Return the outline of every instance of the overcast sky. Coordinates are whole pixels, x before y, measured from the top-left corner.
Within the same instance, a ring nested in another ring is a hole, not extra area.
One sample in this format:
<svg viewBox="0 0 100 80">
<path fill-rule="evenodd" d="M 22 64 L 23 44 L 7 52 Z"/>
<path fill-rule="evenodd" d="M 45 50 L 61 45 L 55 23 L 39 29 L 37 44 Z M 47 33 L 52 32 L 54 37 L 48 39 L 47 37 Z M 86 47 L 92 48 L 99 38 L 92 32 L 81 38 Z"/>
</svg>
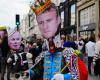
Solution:
<svg viewBox="0 0 100 80">
<path fill-rule="evenodd" d="M 29 5 L 30 1 L 35 1 L 33 0 L 0 0 L 0 25 L 3 25 L 8 26 L 14 28 L 16 26 L 15 23 L 15 18 L 16 14 L 20 14 L 20 18 L 22 19 L 24 15 L 26 15 L 28 13 L 29 9 Z M 72 11 L 74 11 L 73 8 Z M 62 15 L 63 15 L 63 14 L 62 13 Z"/>
<path fill-rule="evenodd" d="M 21 20 L 23 16 L 23 15 L 27 14 L 29 10 L 29 2 L 33 0 L 0 0 L 0 25 L 3 25 L 11 27 L 15 27 L 16 26 L 15 23 L 15 16 L 16 14 L 20 14 Z"/>
</svg>

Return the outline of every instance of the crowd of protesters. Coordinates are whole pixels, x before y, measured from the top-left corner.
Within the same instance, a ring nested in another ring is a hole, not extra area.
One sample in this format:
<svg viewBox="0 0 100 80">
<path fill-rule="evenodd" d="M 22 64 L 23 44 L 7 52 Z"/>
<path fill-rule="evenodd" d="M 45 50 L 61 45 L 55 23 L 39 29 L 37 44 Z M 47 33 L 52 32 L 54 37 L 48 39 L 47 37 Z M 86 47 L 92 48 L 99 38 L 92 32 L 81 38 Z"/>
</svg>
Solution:
<svg viewBox="0 0 100 80">
<path fill-rule="evenodd" d="M 92 35 L 88 38 L 84 39 L 81 37 L 80 36 L 79 41 L 77 41 L 73 38 L 69 37 L 71 36 L 61 35 L 61 38 L 62 48 L 67 47 L 71 47 L 76 50 L 79 50 L 80 52 L 80 56 L 83 61 L 88 63 L 87 65 L 88 67 L 88 71 L 90 75 L 95 74 L 97 76 L 99 75 L 100 77 L 100 69 L 99 71 L 100 63 L 100 34 L 98 34 L 98 39 L 97 43 L 95 40 L 95 36 L 93 35 Z M 6 60 L 7 60 L 8 53 L 10 50 L 9 45 L 8 47 L 8 43 L 9 43 L 7 38 L 8 38 L 6 29 L 2 30 L 0 30 L 0 60 L 1 58 L 0 63 L 0 70 L 1 76 L 0 80 L 4 80 L 4 75 L 6 71 L 6 66 L 8 66 L 7 69 L 8 75 L 9 77 L 9 72 L 12 70 L 9 70 L 9 66 Z M 46 47 L 49 47 L 45 44 L 46 40 L 44 39 L 37 39 L 36 42 L 32 41 L 28 42 L 26 40 L 23 44 L 23 40 L 22 38 L 21 44 L 19 49 L 19 53 L 27 51 L 25 52 L 28 52 L 32 54 L 32 64 L 36 63 L 35 62 L 35 58 L 43 51 L 45 51 L 49 49 Z M 92 72 L 91 68 L 94 68 L 94 72 Z M 7 80 L 11 80 L 8 78 L 7 76 Z M 86 57 L 88 60 L 86 62 Z"/>
<path fill-rule="evenodd" d="M 21 36 L 20 32 L 16 29 L 10 30 L 7 32 L 7 30 L 5 26 L 0 26 L 0 72 L 0 80 L 88 80 L 88 72 L 90 76 L 91 75 L 99 76 L 99 80 L 100 80 L 100 35 L 99 33 L 97 37 L 98 39 L 96 42 L 94 34 L 89 37 L 85 38 L 82 37 L 81 34 L 78 40 L 76 40 L 76 36 L 61 34 L 60 33 L 60 26 L 61 22 L 59 12 L 59 10 L 57 6 L 49 0 L 36 0 L 35 3 L 31 4 L 31 6 L 30 6 L 33 12 L 34 11 L 36 15 L 36 19 L 38 24 L 38 26 L 41 32 L 42 38 L 34 40 L 28 41 Z M 7 73 L 7 77 L 5 77 L 5 73 Z M 32 66 L 28 66 L 31 64 Z M 30 62 L 31 59 L 31 63 Z M 86 66 L 87 64 L 87 68 Z M 88 67 L 88 71 L 87 69 Z"/>
<path fill-rule="evenodd" d="M 5 80 L 5 79 L 6 78 L 6 80 L 12 80 L 11 79 L 11 74 L 13 75 L 14 73 L 14 77 L 18 78 L 20 77 L 20 73 L 18 72 L 22 72 L 25 71 L 29 69 L 28 60 L 29 57 L 32 61 L 31 65 L 32 64 L 34 64 L 35 57 L 37 57 L 42 50 L 42 44 L 41 40 L 36 40 L 38 41 L 34 43 L 30 42 L 27 43 L 28 44 L 27 47 L 25 42 L 24 44 L 21 34 L 18 31 L 13 29 L 8 31 L 8 33 L 6 27 L 4 26 L 0 26 L 0 60 L 1 58 L 0 63 L 0 80 Z M 5 74 L 6 73 L 7 73 L 7 77 L 5 77 L 4 78 Z"/>
<path fill-rule="evenodd" d="M 100 34 L 98 34 L 97 38 L 97 42 L 95 39 L 95 35 L 93 34 L 91 35 L 89 36 L 91 37 L 84 37 L 86 38 L 81 37 L 80 36 L 78 41 L 77 42 L 75 35 L 72 39 L 71 36 L 69 39 L 68 37 L 70 36 L 67 36 L 67 39 L 64 35 L 62 35 L 63 47 L 71 47 L 75 49 L 78 49 L 80 52 L 80 57 L 86 64 L 88 68 L 88 71 L 89 75 L 93 75 L 98 76 L 100 77 L 100 68 L 99 70 L 100 64 Z"/>
</svg>

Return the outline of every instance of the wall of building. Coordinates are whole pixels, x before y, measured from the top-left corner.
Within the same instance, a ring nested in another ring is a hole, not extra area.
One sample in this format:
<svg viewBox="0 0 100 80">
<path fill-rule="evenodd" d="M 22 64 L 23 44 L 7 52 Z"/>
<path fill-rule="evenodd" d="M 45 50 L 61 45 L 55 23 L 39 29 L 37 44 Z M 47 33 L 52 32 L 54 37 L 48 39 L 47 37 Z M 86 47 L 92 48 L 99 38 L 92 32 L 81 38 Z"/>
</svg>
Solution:
<svg viewBox="0 0 100 80">
<path fill-rule="evenodd" d="M 25 17 L 22 19 L 20 27 L 20 31 L 23 37 L 26 38 L 30 36 L 33 36 L 34 34 L 39 35 L 41 35 L 39 30 L 38 26 L 35 15 L 32 11 L 33 10 L 29 10 L 29 12 L 26 16 L 25 14 Z"/>
<path fill-rule="evenodd" d="M 61 1 L 62 2 L 66 0 L 50 0 L 57 5 L 58 7 Z"/>
<path fill-rule="evenodd" d="M 79 30 L 81 35 L 85 35 L 89 36 L 92 34 L 90 33 L 95 33 L 95 31 L 96 25 L 98 21 L 97 19 L 100 15 L 99 16 L 99 12 L 97 12 L 97 6 L 96 8 L 97 3 L 96 5 L 96 0 L 79 0 L 77 3 L 77 27 L 78 31 L 77 29 L 77 35 Z"/>
<path fill-rule="evenodd" d="M 23 38 L 27 38 L 29 35 L 29 26 L 28 28 L 29 20 L 28 15 L 24 15 L 24 17 L 21 21 L 20 26 L 20 32 Z"/>
<path fill-rule="evenodd" d="M 29 20 L 30 24 L 29 28 L 30 36 L 34 34 L 39 35 L 40 35 L 40 33 L 36 19 L 36 17 L 32 10 L 29 11 L 30 18 L 30 22 Z"/>
</svg>

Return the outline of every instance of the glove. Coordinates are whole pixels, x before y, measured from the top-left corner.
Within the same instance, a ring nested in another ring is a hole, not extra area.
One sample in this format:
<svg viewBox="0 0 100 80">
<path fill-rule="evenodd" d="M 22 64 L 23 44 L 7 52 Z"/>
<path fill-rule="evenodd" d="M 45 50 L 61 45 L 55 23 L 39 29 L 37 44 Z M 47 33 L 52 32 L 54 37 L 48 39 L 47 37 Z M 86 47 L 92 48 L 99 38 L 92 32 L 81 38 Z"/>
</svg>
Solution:
<svg viewBox="0 0 100 80">
<path fill-rule="evenodd" d="M 9 63 L 13 60 L 11 58 L 8 58 L 7 63 Z"/>
<path fill-rule="evenodd" d="M 32 54 L 30 53 L 26 53 L 27 58 L 30 59 L 32 58 Z"/>
<path fill-rule="evenodd" d="M 64 75 L 62 74 L 55 74 L 51 80 L 64 80 Z"/>
<path fill-rule="evenodd" d="M 77 56 L 78 56 L 82 53 L 78 50 L 75 50 L 74 54 Z"/>
</svg>

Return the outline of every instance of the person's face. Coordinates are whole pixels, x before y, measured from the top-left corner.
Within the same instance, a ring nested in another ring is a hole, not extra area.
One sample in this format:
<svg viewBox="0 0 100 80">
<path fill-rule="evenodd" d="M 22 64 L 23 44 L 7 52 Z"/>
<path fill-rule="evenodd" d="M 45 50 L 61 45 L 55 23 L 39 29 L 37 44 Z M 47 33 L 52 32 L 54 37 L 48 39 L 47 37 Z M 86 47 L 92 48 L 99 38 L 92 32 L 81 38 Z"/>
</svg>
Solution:
<svg viewBox="0 0 100 80">
<path fill-rule="evenodd" d="M 38 21 L 39 28 L 43 36 L 43 37 L 48 38 L 50 38 L 54 36 L 57 31 L 58 27 L 60 23 L 60 17 L 57 17 L 56 11 L 53 9 L 49 10 L 51 11 L 47 11 L 43 13 L 38 16 L 37 17 L 37 23 Z"/>
<path fill-rule="evenodd" d="M 4 31 L 0 31 L 0 44 L 2 44 L 4 36 Z"/>
<path fill-rule="evenodd" d="M 20 48 L 21 42 L 21 38 L 22 40 L 20 33 L 18 32 L 16 32 L 8 38 L 8 43 L 10 48 L 16 50 L 18 50 Z"/>
</svg>

